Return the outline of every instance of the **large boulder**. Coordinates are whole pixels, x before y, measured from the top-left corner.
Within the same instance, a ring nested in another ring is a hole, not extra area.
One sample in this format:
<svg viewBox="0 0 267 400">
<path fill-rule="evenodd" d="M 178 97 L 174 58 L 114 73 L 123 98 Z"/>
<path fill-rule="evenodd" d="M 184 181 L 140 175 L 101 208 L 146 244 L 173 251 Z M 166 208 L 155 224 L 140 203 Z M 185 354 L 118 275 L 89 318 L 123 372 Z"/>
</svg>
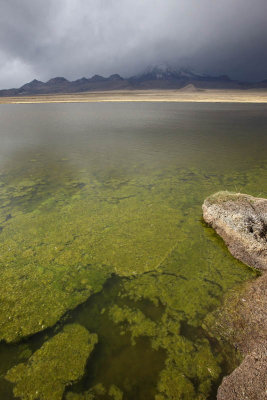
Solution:
<svg viewBox="0 0 267 400">
<path fill-rule="evenodd" d="M 262 270 L 267 270 L 267 199 L 254 197 L 245 194 L 226 192 L 219 192 L 205 199 L 203 206 L 203 218 L 224 240 L 232 255 L 246 264 Z"/>
<path fill-rule="evenodd" d="M 237 301 L 231 305 L 225 306 L 224 315 L 221 317 L 225 330 L 234 332 L 233 343 L 244 354 L 244 359 L 240 366 L 234 370 L 232 374 L 224 378 L 217 394 L 217 400 L 267 400 L 267 268 L 267 199 L 253 197 L 245 194 L 225 192 L 219 192 L 206 199 L 203 205 L 203 218 L 224 240 L 233 256 L 250 266 L 263 270 L 263 276 L 250 283 Z"/>
</svg>

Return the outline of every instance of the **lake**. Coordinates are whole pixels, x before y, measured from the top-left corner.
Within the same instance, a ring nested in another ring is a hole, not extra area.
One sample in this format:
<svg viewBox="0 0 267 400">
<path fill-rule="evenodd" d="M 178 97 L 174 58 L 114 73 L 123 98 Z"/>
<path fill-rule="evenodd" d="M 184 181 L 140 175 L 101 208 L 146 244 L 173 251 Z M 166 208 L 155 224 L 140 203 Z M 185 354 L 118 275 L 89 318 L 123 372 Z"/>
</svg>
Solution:
<svg viewBox="0 0 267 400">
<path fill-rule="evenodd" d="M 207 196 L 219 190 L 238 191 L 261 197 L 267 197 L 266 165 L 267 131 L 267 104 L 156 103 L 88 103 L 84 104 L 56 104 L 0 105 L 0 239 L 1 243 L 0 262 L 1 273 L 0 290 L 0 399 L 80 400 L 103 399 L 146 400 L 155 399 L 214 400 L 223 376 L 230 373 L 240 362 L 240 356 L 231 344 L 220 340 L 207 330 L 205 322 L 211 313 L 222 305 L 224 296 L 231 291 L 238 291 L 244 283 L 258 275 L 255 271 L 232 257 L 221 239 L 203 222 L 201 205 Z"/>
</svg>

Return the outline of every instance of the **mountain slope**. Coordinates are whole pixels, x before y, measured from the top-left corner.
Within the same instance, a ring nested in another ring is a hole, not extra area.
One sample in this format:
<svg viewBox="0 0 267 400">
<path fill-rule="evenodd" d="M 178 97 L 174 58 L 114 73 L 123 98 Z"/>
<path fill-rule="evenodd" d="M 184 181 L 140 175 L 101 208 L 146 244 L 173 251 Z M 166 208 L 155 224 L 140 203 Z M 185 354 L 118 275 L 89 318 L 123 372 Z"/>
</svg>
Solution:
<svg viewBox="0 0 267 400">
<path fill-rule="evenodd" d="M 0 90 L 0 97 L 10 96 L 37 95 L 59 93 L 74 93 L 92 91 L 102 91 L 131 89 L 136 90 L 140 89 L 144 90 L 149 89 L 178 89 L 183 88 L 189 85 L 193 85 L 197 89 L 250 89 L 267 88 L 267 80 L 257 83 L 244 83 L 232 80 L 228 76 L 224 75 L 215 77 L 200 73 L 184 68 L 179 68 L 175 69 L 164 65 L 147 68 L 143 73 L 126 79 L 117 74 L 106 77 L 95 75 L 90 78 L 83 77 L 74 81 L 69 81 L 63 77 L 55 77 L 46 82 L 39 81 L 35 79 L 30 82 L 25 84 L 19 88 Z"/>
</svg>

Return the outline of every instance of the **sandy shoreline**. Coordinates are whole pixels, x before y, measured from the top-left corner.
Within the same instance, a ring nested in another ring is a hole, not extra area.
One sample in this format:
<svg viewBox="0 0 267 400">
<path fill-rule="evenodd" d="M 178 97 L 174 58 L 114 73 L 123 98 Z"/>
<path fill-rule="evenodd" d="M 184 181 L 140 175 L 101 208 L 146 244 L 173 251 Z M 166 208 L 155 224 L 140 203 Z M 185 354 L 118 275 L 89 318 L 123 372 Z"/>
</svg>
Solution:
<svg viewBox="0 0 267 400">
<path fill-rule="evenodd" d="M 121 91 L 97 92 L 91 92 L 64 94 L 37 95 L 33 96 L 0 97 L 0 104 L 23 104 L 46 103 L 75 103 L 98 102 L 180 102 L 221 103 L 267 103 L 267 90 L 213 90 L 188 91 L 181 89 L 179 90 L 143 90 L 131 91 L 127 90 Z"/>
</svg>

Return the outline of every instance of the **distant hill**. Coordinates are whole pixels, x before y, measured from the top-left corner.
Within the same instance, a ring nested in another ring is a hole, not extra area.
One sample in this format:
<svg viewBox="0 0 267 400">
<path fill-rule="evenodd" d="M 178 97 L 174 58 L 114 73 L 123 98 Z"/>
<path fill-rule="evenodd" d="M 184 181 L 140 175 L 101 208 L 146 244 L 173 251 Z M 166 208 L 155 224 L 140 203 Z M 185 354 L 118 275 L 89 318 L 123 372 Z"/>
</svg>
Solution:
<svg viewBox="0 0 267 400">
<path fill-rule="evenodd" d="M 196 87 L 194 84 L 191 83 L 187 85 L 180 89 L 179 90 L 183 92 L 187 92 L 191 93 L 196 92 L 201 92 L 205 90 L 206 89 L 201 89 Z"/>
<path fill-rule="evenodd" d="M 227 75 L 217 76 L 210 76 L 206 74 L 200 74 L 189 69 L 181 68 L 174 69 L 167 66 L 157 66 L 148 68 L 141 74 L 128 78 L 124 78 L 117 74 L 106 77 L 95 75 L 90 78 L 83 77 L 74 81 L 69 81 L 63 77 L 55 77 L 46 82 L 39 81 L 35 79 L 30 82 L 25 84 L 19 88 L 0 90 L 0 96 L 23 96 L 60 93 L 74 93 L 92 91 L 100 91 L 121 90 L 126 89 L 130 90 L 163 89 L 177 89 L 186 88 L 183 90 L 214 89 L 246 89 L 267 88 L 267 80 L 256 83 L 239 82 L 231 79 Z"/>
</svg>

